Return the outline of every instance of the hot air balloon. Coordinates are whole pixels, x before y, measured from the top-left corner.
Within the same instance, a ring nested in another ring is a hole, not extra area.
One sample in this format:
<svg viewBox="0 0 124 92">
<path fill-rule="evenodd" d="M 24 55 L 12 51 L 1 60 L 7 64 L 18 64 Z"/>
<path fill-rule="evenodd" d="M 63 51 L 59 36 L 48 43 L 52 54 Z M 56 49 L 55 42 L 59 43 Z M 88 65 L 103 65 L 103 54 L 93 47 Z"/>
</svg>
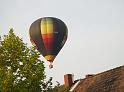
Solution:
<svg viewBox="0 0 124 92">
<path fill-rule="evenodd" d="M 64 22 L 57 18 L 51 17 L 44 17 L 42 18 L 41 18 L 33 22 L 30 27 L 29 31 L 31 43 L 37 47 L 37 49 L 42 55 L 46 60 L 50 62 L 50 66 L 48 67 L 52 68 L 52 66 L 53 68 L 52 63 L 59 52 L 61 50 L 67 39 L 68 31 L 66 26 Z"/>
</svg>

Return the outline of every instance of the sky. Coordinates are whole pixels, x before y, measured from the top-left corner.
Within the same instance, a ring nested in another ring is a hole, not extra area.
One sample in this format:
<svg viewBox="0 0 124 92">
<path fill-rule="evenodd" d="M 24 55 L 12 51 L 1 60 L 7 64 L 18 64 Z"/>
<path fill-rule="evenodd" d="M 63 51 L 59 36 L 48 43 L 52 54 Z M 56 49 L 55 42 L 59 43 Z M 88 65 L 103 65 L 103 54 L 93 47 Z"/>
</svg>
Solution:
<svg viewBox="0 0 124 92">
<path fill-rule="evenodd" d="M 24 42 L 28 44 L 28 46 L 32 46 L 32 45 L 29 39 L 29 28 L 32 23 L 36 20 L 42 17 L 56 17 L 64 21 L 68 28 L 68 39 L 60 52 L 54 61 L 53 66 L 54 64 L 54 68 L 50 70 L 48 67 L 49 63 L 41 56 L 40 59 L 44 61 L 45 61 L 45 67 L 46 67 L 45 71 L 48 78 L 53 76 L 53 82 L 58 81 L 62 84 L 64 83 L 64 82 L 63 78 L 64 74 L 74 74 L 74 79 L 86 78 L 85 77 L 85 75 L 90 74 L 96 74 L 116 67 L 124 65 L 124 0 L 0 0 L 0 35 L 2 36 L 8 33 L 8 32 L 10 28 L 14 28 L 14 30 L 15 34 L 22 38 Z"/>
</svg>

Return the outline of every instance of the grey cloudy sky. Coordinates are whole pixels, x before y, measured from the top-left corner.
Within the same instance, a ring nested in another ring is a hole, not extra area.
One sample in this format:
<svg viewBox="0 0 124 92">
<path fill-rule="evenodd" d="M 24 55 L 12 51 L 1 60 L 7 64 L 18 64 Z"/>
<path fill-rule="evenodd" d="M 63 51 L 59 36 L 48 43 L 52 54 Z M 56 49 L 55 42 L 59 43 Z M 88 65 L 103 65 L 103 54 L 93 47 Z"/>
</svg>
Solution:
<svg viewBox="0 0 124 92">
<path fill-rule="evenodd" d="M 25 41 L 23 42 L 28 43 L 28 46 L 32 46 L 31 45 L 29 38 L 29 28 L 32 22 L 41 17 L 47 16 L 51 16 L 59 18 L 65 22 L 68 28 L 69 33 L 67 42 L 59 54 L 56 58 L 54 62 L 54 68 L 50 71 L 48 67 L 49 63 L 45 62 L 46 69 L 46 73 L 48 77 L 52 76 L 54 77 L 54 81 L 58 81 L 62 83 L 63 83 L 63 75 L 67 73 L 72 73 L 75 75 L 75 79 L 82 78 L 87 74 L 97 73 L 116 67 L 120 66 L 124 64 L 124 0 L 0 0 L 0 35 L 3 35 L 8 33 L 9 28 L 13 27 L 15 30 L 16 35 L 20 36 Z M 41 55 L 41 59 L 44 60 L 44 59 Z"/>
</svg>

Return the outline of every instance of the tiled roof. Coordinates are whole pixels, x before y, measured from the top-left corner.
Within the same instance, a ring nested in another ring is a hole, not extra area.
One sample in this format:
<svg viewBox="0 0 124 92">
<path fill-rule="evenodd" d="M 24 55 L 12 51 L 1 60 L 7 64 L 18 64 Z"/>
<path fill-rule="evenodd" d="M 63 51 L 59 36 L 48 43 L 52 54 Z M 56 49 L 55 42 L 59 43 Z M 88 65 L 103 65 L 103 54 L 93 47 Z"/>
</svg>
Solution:
<svg viewBox="0 0 124 92">
<path fill-rule="evenodd" d="M 79 84 L 74 88 L 73 92 L 124 92 L 124 66 L 121 66 L 114 69 L 110 69 L 112 70 L 107 71 L 91 76 L 87 77 L 84 79 L 79 82 L 81 83 L 77 83 Z"/>
</svg>

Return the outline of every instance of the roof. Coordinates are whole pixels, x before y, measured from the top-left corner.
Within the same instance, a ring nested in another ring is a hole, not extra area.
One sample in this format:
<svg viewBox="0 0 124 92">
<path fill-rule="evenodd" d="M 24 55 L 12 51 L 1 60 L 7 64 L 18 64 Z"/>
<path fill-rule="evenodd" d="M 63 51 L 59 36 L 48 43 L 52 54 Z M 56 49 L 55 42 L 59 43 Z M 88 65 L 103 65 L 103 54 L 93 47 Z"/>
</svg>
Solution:
<svg viewBox="0 0 124 92">
<path fill-rule="evenodd" d="M 112 70 L 107 71 L 91 76 L 88 77 L 88 76 L 84 79 L 80 81 L 81 82 L 77 84 L 75 88 L 74 87 L 72 92 L 124 92 L 124 66 L 121 66 L 114 69 L 110 69 Z"/>
</svg>

